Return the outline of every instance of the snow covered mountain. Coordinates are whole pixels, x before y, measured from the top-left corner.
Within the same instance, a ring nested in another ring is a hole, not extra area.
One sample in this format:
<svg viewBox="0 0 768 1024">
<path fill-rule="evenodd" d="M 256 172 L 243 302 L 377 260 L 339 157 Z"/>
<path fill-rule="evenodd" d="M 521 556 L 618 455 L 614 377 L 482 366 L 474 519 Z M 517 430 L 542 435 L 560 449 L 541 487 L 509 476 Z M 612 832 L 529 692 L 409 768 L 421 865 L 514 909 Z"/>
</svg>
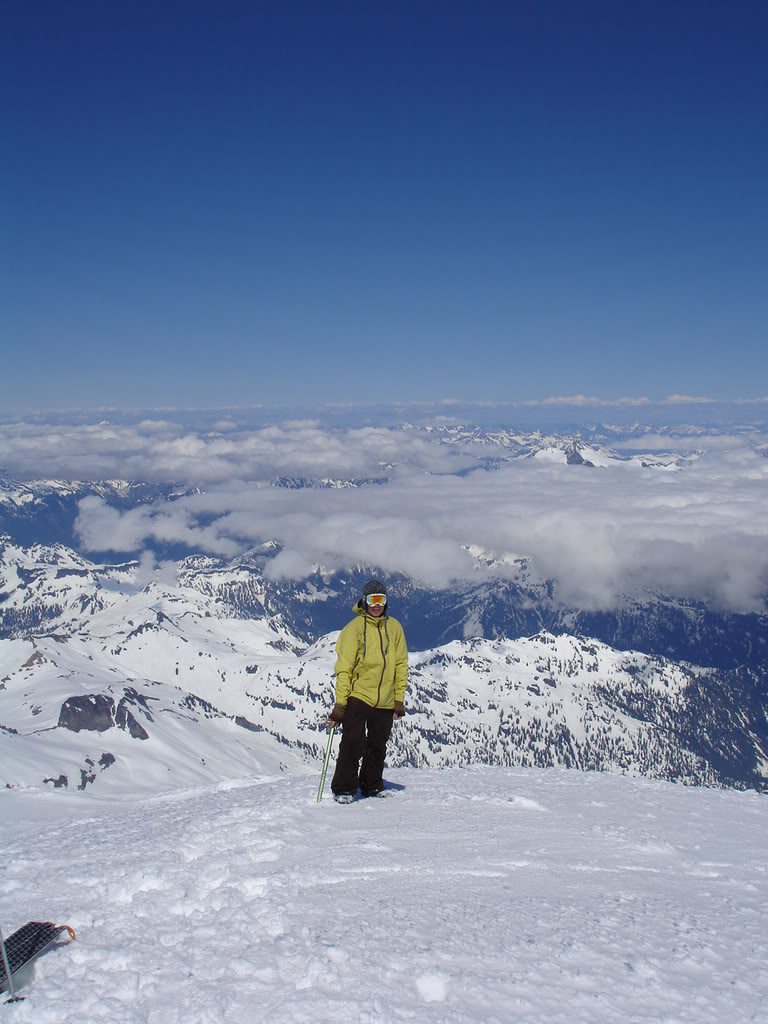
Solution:
<svg viewBox="0 0 768 1024">
<path fill-rule="evenodd" d="M 139 566 L 114 566 L 94 581 L 91 569 L 57 550 L 39 582 L 43 594 L 52 577 L 75 581 L 73 599 L 61 602 L 46 632 L 0 641 L 0 783 L 14 787 L 124 784 L 126 772 L 139 790 L 246 775 L 268 764 L 272 770 L 319 761 L 326 738 L 321 725 L 331 703 L 335 632 L 307 647 L 277 615 L 245 620 L 220 597 L 182 583 L 138 583 Z M 636 652 L 618 652 L 596 641 L 542 632 L 530 638 L 461 640 L 411 656 L 410 714 L 392 735 L 389 760 L 392 765 L 443 766 L 479 763 L 569 767 L 623 772 L 692 783 L 763 787 L 768 776 L 768 751 L 758 698 L 749 703 L 751 678 L 684 666 Z M 83 602 L 79 583 L 97 584 L 98 601 Z"/>
<path fill-rule="evenodd" d="M 451 425 L 422 428 L 437 444 L 468 450 L 475 448 L 484 465 L 521 458 L 532 458 L 576 466 L 594 467 L 607 466 L 612 462 L 623 461 L 634 463 L 638 468 L 672 471 L 691 458 L 697 457 L 697 450 L 678 452 L 674 451 L 674 438 L 670 437 L 670 450 L 660 453 L 622 452 L 622 443 L 655 431 L 647 425 L 636 425 L 632 428 L 614 429 L 597 424 L 590 428 L 571 433 L 549 433 L 538 431 L 522 431 L 506 428 L 485 429 L 473 426 Z M 403 429 L 416 429 L 407 426 Z"/>
</svg>

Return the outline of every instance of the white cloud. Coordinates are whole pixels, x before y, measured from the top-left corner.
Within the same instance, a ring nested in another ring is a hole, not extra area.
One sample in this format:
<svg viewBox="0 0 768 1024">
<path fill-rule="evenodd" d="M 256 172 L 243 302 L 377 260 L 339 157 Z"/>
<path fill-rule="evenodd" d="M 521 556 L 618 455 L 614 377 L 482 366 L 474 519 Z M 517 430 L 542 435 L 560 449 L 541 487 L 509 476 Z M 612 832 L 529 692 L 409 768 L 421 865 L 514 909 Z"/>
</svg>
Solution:
<svg viewBox="0 0 768 1024">
<path fill-rule="evenodd" d="M 535 407 L 568 406 L 580 408 L 589 407 L 624 407 L 645 406 L 651 404 L 650 400 L 646 397 L 622 397 L 614 399 L 604 399 L 597 397 L 579 394 L 568 396 L 552 396 L 542 399 L 524 401 L 523 406 Z"/>
<path fill-rule="evenodd" d="M 139 422 L 136 427 L 137 431 L 144 433 L 156 433 L 172 431 L 177 431 L 180 425 L 168 420 L 144 419 Z"/>
<path fill-rule="evenodd" d="M 0 426 L 0 466 L 23 476 L 176 481 L 202 486 L 206 492 L 119 512 L 93 496 L 82 501 L 77 526 L 85 550 L 143 551 L 156 545 L 179 543 L 228 558 L 263 541 L 279 540 L 282 551 L 268 568 L 275 576 L 302 577 L 316 564 L 340 569 L 359 563 L 405 572 L 435 587 L 481 571 L 465 548 L 473 544 L 498 557 L 510 554 L 531 556 L 540 575 L 556 577 L 562 598 L 587 607 L 613 606 L 623 592 L 655 588 L 671 594 L 709 598 L 728 608 L 761 609 L 768 586 L 768 468 L 764 434 L 734 432 L 729 435 L 693 434 L 675 438 L 651 433 L 623 445 L 644 450 L 696 449 L 705 453 L 670 474 L 642 468 L 639 461 L 614 461 L 599 469 L 519 459 L 491 472 L 478 468 L 481 459 L 504 456 L 506 449 L 484 441 L 427 430 L 369 426 L 326 430 L 314 420 L 299 420 L 208 435 L 156 417 L 131 423 L 68 424 L 8 423 Z M 356 488 L 275 488 L 267 483 L 275 477 L 382 479 L 388 482 Z M 493 570 L 515 575 L 516 567 Z"/>
<path fill-rule="evenodd" d="M 693 396 L 682 394 L 674 394 L 667 396 L 664 400 L 664 404 L 671 405 L 708 405 L 715 404 L 718 400 L 705 396 Z"/>
<path fill-rule="evenodd" d="M 198 485 L 208 485 L 233 479 L 268 480 L 280 475 L 319 478 L 366 478 L 382 476 L 384 466 L 395 461 L 415 464 L 434 472 L 456 472 L 470 467 L 475 461 L 448 447 L 439 448 L 424 434 L 379 427 L 364 427 L 324 432 L 315 421 L 295 421 L 247 430 L 202 435 L 170 423 L 142 421 L 136 424 L 97 423 L 52 426 L 45 424 L 19 423 L 0 425 L 0 465 L 11 475 L 23 478 L 115 479 L 192 482 Z"/>
<path fill-rule="evenodd" d="M 461 477 L 403 473 L 389 485 L 337 490 L 266 488 L 221 485 L 161 506 L 116 513 L 94 498 L 83 502 L 78 526 L 85 546 L 93 549 L 139 547 L 152 540 L 175 540 L 222 555 L 276 538 L 284 549 L 269 571 L 278 576 L 305 576 L 314 564 L 339 569 L 359 562 L 409 574 L 432 586 L 442 586 L 480 571 L 465 547 L 474 543 L 490 553 L 531 555 L 540 574 L 557 578 L 561 598 L 584 607 L 611 607 L 623 593 L 656 587 L 668 594 L 708 598 L 723 606 L 741 610 L 762 608 L 768 585 L 768 523 L 764 514 L 768 496 L 768 461 L 754 450 L 712 452 L 673 474 L 662 474 L 624 462 L 599 470 L 527 460 L 512 463 L 495 472 L 476 471 Z M 516 575 L 516 567 L 494 570 Z"/>
</svg>

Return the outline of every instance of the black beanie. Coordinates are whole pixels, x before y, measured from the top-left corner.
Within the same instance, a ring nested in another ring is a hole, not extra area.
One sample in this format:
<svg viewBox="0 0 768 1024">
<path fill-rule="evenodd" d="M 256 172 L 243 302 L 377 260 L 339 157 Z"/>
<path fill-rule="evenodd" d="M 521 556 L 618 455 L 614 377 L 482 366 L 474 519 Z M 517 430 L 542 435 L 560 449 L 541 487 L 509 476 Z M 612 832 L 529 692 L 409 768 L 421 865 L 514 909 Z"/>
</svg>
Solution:
<svg viewBox="0 0 768 1024">
<path fill-rule="evenodd" d="M 365 584 L 363 588 L 362 594 L 364 598 L 372 594 L 387 594 L 386 586 L 380 580 L 372 579 Z"/>
<path fill-rule="evenodd" d="M 362 610 L 366 608 L 366 597 L 371 594 L 376 594 L 380 593 L 387 594 L 386 587 L 380 580 L 372 579 L 367 582 L 363 588 L 362 597 L 358 600 L 357 607 Z M 388 606 L 388 599 L 384 606 L 385 610 Z"/>
</svg>

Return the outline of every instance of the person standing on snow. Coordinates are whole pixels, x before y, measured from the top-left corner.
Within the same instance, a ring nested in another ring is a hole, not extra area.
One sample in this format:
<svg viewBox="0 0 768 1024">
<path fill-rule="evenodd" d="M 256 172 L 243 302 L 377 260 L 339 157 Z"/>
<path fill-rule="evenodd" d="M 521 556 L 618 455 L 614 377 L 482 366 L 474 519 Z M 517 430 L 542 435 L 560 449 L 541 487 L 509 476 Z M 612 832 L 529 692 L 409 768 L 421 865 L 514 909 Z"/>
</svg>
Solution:
<svg viewBox="0 0 768 1024">
<path fill-rule="evenodd" d="M 345 626 L 337 640 L 335 703 L 327 721 L 328 727 L 343 724 L 341 743 L 331 787 L 335 797 L 354 797 L 359 786 L 363 796 L 377 795 L 385 788 L 382 777 L 387 744 L 393 723 L 405 715 L 404 700 L 408 670 L 407 647 L 403 628 L 399 621 L 389 616 L 386 587 L 380 580 L 371 580 L 365 584 L 361 598 L 354 607 L 357 616 Z"/>
</svg>

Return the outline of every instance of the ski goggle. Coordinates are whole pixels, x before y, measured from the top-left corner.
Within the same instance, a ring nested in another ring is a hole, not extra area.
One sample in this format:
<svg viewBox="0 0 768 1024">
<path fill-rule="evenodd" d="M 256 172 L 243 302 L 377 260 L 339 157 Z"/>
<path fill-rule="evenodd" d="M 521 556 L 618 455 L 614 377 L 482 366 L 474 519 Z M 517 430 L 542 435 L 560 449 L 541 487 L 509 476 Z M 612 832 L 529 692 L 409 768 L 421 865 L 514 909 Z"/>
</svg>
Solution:
<svg viewBox="0 0 768 1024">
<path fill-rule="evenodd" d="M 366 596 L 366 602 L 369 607 L 382 607 L 386 605 L 387 601 L 387 596 L 384 594 L 370 594 Z"/>
</svg>

